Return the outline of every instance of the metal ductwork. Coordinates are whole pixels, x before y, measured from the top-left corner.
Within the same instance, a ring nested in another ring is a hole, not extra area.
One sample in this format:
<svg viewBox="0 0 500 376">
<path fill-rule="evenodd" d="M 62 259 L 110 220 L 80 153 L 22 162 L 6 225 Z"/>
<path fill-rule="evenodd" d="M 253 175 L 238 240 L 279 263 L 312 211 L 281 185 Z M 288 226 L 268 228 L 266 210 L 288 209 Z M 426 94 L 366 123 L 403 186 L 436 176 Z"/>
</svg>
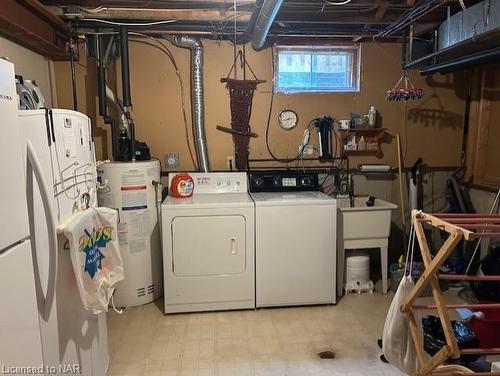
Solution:
<svg viewBox="0 0 500 376">
<path fill-rule="evenodd" d="M 244 32 L 237 37 L 236 42 L 238 44 L 244 44 L 249 43 L 253 35 L 255 28 L 256 22 L 260 14 L 261 8 L 262 8 L 263 0 L 256 0 L 252 14 L 247 26 L 247 27 Z"/>
<path fill-rule="evenodd" d="M 256 21 L 255 28 L 252 38 L 252 46 L 254 50 L 262 50 L 265 46 L 266 39 L 269 31 L 276 16 L 284 0 L 265 0 L 260 9 L 258 17 Z"/>
<path fill-rule="evenodd" d="M 440 25 L 438 31 L 438 51 L 455 46 L 461 47 L 465 42 L 474 43 L 479 40 L 482 44 L 485 36 L 489 38 L 498 40 L 500 27 L 500 2 L 493 0 L 484 0 L 453 15 L 448 15 L 448 19 Z M 483 49 L 480 45 L 478 48 Z"/>
<path fill-rule="evenodd" d="M 192 123 L 198 169 L 204 172 L 209 172 L 210 169 L 205 130 L 204 106 L 203 58 L 204 54 L 202 41 L 198 38 L 184 35 L 174 35 L 168 39 L 176 46 L 191 49 L 191 95 Z"/>
<path fill-rule="evenodd" d="M 437 73 L 448 73 L 469 67 L 497 60 L 500 55 L 500 1 L 492 0 L 484 0 L 453 15 L 448 12 L 448 17 L 434 33 L 434 51 L 423 56 L 417 56 L 411 61 L 404 65 L 404 69 L 419 67 L 421 75 L 427 75 Z"/>
</svg>

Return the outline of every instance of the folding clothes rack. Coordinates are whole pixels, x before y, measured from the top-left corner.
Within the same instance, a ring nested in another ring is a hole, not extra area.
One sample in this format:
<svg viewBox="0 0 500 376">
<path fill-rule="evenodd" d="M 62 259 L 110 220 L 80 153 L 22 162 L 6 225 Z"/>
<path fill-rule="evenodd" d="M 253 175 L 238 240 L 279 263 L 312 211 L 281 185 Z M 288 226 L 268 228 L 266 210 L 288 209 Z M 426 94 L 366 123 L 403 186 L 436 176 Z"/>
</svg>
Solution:
<svg viewBox="0 0 500 376">
<path fill-rule="evenodd" d="M 500 237 L 500 215 L 482 214 L 429 214 L 415 210 L 411 214 L 423 259 L 425 270 L 408 295 L 405 302 L 402 306 L 401 311 L 406 314 L 411 336 L 414 342 L 419 365 L 418 376 L 425 376 L 430 375 L 449 358 L 459 358 L 461 354 L 472 354 L 491 355 L 500 354 L 500 348 L 459 349 L 456 339 L 453 332 L 449 316 L 448 309 L 465 308 L 475 309 L 494 308 L 500 308 L 500 304 L 445 304 L 438 280 L 493 281 L 500 281 L 500 276 L 443 275 L 438 273 L 441 266 L 462 239 L 467 240 L 486 238 Z M 445 335 L 446 343 L 432 358 L 428 359 L 425 353 L 421 337 L 416 320 L 415 310 L 436 309 Z M 433 258 L 432 258 L 423 227 L 424 223 L 449 233 L 449 236 Z M 435 304 L 431 305 L 414 305 L 415 300 L 429 283 L 432 288 L 432 292 Z M 486 373 L 490 375 L 499 373 Z"/>
</svg>

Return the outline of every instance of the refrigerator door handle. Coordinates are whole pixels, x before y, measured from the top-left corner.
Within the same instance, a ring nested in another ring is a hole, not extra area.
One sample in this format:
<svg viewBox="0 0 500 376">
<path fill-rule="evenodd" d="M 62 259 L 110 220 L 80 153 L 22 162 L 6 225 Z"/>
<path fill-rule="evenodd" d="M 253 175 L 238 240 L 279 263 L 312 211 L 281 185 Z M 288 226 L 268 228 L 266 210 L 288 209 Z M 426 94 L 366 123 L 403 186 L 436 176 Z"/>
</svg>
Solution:
<svg viewBox="0 0 500 376">
<path fill-rule="evenodd" d="M 52 210 L 51 204 L 51 200 L 47 184 L 44 176 L 42 172 L 42 168 L 33 146 L 31 142 L 27 140 L 28 177 L 34 174 L 39 185 L 43 206 L 45 211 L 48 228 L 49 242 L 49 259 L 50 263 L 46 297 L 44 300 L 44 311 L 45 317 L 49 317 L 55 296 L 56 288 L 56 282 L 58 270 L 58 262 L 57 235 L 55 221 L 55 216 Z M 33 183 L 32 179 L 30 179 L 32 185 Z"/>
</svg>

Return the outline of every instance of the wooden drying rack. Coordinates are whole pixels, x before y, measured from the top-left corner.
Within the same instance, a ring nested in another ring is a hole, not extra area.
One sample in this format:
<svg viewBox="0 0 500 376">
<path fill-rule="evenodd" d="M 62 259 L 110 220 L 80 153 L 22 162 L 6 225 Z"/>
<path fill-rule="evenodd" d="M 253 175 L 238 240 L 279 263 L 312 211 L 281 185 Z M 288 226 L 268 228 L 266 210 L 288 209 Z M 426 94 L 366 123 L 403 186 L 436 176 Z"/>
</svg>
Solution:
<svg viewBox="0 0 500 376">
<path fill-rule="evenodd" d="M 492 308 L 500 308 L 500 304 L 458 304 L 448 305 L 444 303 L 438 280 L 479 281 L 500 281 L 500 276 L 443 275 L 438 274 L 441 266 L 462 239 L 467 240 L 486 238 L 500 237 L 500 215 L 482 214 L 429 214 L 414 210 L 412 214 L 412 219 L 425 266 L 425 270 L 408 295 L 404 303 L 401 307 L 401 311 L 406 314 L 409 325 L 410 333 L 414 343 L 419 365 L 418 376 L 425 376 L 430 375 L 449 358 L 459 358 L 461 354 L 472 354 L 491 355 L 500 354 L 500 348 L 459 349 L 456 339 L 453 332 L 449 316 L 448 309 L 465 308 L 477 309 Z M 415 314 L 415 310 L 425 310 L 428 309 L 436 309 L 446 338 L 446 345 L 439 350 L 432 358 L 428 359 L 425 353 Z M 432 257 L 423 228 L 424 224 L 432 226 L 450 234 L 435 256 Z M 416 299 L 429 283 L 432 288 L 432 292 L 435 304 L 431 305 L 414 305 Z M 490 375 L 499 375 L 499 373 L 486 373 Z"/>
</svg>

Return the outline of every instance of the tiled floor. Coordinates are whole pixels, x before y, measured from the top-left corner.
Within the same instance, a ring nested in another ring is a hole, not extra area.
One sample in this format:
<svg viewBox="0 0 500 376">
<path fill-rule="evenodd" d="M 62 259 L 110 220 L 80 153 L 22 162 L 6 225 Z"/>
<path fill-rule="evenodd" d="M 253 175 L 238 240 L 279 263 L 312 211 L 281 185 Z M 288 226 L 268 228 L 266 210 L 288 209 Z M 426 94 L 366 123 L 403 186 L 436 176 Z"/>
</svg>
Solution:
<svg viewBox="0 0 500 376">
<path fill-rule="evenodd" d="M 143 375 L 197 375 L 201 376 L 222 375 L 234 376 L 243 375 L 318 375 L 401 375 L 398 371 L 378 359 L 380 353 L 376 341 L 381 335 L 386 313 L 393 295 L 374 294 L 347 295 L 335 306 L 324 306 L 207 313 L 164 315 L 161 310 L 161 301 L 138 308 L 128 309 L 122 316 L 111 312 L 108 317 L 111 360 L 108 376 Z M 336 354 L 336 360 L 320 360 L 316 354 L 325 350 L 333 350 Z"/>
</svg>

